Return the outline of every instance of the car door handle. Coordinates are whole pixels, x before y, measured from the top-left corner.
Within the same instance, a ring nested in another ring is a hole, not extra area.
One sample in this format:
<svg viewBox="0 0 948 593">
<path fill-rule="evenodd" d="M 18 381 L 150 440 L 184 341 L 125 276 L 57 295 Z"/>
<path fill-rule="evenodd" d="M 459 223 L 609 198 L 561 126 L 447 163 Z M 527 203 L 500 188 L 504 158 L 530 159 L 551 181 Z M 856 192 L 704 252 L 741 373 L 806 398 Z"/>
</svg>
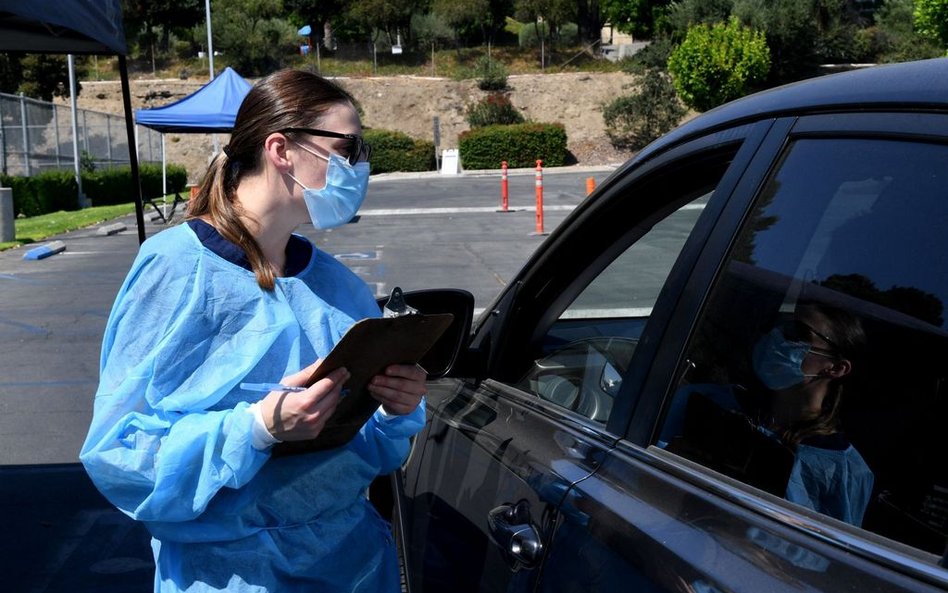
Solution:
<svg viewBox="0 0 948 593">
<path fill-rule="evenodd" d="M 529 503 L 522 501 L 515 504 L 505 504 L 492 509 L 488 514 L 489 534 L 493 542 L 501 548 L 508 560 L 511 560 L 514 568 L 520 567 L 531 568 L 537 565 L 541 558 L 544 546 L 539 533 L 530 520 Z"/>
</svg>

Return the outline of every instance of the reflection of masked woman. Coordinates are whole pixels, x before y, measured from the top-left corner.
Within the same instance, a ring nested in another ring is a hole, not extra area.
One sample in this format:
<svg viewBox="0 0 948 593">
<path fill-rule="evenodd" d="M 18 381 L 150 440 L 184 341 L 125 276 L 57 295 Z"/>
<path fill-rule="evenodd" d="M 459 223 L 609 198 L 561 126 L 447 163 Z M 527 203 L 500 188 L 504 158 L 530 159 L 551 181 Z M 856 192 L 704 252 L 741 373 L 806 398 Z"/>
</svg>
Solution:
<svg viewBox="0 0 948 593">
<path fill-rule="evenodd" d="M 770 398 L 759 411 L 760 424 L 795 451 L 795 460 L 786 495 L 789 500 L 856 525 L 860 524 L 871 493 L 873 476 L 863 459 L 840 430 L 839 416 L 844 383 L 853 370 L 853 364 L 866 339 L 859 319 L 846 311 L 813 303 L 799 303 L 792 319 L 770 331 L 755 345 L 752 355 L 754 370 L 760 380 L 770 391 Z"/>
</svg>

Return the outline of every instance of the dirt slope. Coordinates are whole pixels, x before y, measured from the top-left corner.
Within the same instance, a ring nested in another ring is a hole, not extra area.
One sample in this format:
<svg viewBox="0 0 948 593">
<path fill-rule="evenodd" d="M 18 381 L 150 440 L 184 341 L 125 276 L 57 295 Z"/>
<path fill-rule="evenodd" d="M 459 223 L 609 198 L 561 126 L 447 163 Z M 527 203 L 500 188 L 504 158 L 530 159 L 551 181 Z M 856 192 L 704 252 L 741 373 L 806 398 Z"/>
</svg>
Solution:
<svg viewBox="0 0 948 593">
<path fill-rule="evenodd" d="M 631 155 L 612 148 L 605 136 L 601 110 L 603 103 L 629 91 L 633 78 L 623 73 L 560 73 L 556 74 L 510 76 L 509 81 L 511 102 L 530 120 L 542 122 L 561 122 L 566 128 L 569 149 L 580 165 L 620 164 Z M 440 117 L 442 148 L 456 148 L 458 134 L 468 128 L 464 115 L 466 106 L 485 96 L 474 81 L 453 81 L 446 78 L 406 77 L 346 78 L 337 79 L 362 103 L 365 124 L 372 127 L 397 130 L 418 138 L 433 139 L 433 117 Z M 213 149 L 212 136 L 203 134 L 167 134 L 166 147 L 169 162 L 186 165 L 192 182 L 196 181 L 206 166 Z M 133 109 L 156 107 L 176 101 L 197 90 L 206 81 L 193 80 L 132 80 L 131 87 Z M 122 114 L 121 90 L 118 82 L 83 81 L 78 107 L 110 113 Z M 226 143 L 226 135 L 219 135 L 220 143 Z"/>
</svg>

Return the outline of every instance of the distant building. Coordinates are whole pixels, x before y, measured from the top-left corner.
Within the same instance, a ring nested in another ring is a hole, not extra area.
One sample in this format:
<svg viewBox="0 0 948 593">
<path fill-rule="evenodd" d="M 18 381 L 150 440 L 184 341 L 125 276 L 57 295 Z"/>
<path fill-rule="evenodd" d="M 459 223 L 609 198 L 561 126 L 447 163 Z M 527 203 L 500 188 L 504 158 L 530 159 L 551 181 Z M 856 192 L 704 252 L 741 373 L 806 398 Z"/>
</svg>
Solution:
<svg viewBox="0 0 948 593">
<path fill-rule="evenodd" d="M 611 61 L 617 61 L 620 59 L 631 56 L 638 52 L 650 43 L 649 41 L 635 41 L 631 34 L 621 32 L 617 30 L 610 24 L 605 24 L 601 30 L 601 36 L 600 36 L 602 56 Z"/>
</svg>

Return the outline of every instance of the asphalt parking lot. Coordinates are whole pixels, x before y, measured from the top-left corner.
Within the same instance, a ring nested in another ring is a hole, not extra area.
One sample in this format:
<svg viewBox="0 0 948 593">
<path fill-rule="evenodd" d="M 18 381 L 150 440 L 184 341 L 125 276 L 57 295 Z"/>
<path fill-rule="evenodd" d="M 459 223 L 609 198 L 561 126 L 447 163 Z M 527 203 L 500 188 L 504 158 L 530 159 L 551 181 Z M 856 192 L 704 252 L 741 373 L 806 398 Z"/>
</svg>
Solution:
<svg viewBox="0 0 948 593">
<path fill-rule="evenodd" d="M 66 251 L 34 262 L 22 259 L 29 247 L 0 253 L 0 464 L 74 462 L 88 425 L 97 381 L 100 342 L 111 304 L 139 247 L 134 215 L 105 224 L 125 223 L 127 230 L 110 236 L 98 234 L 99 225 L 51 239 L 65 242 Z M 477 309 L 485 308 L 546 237 L 537 233 L 535 177 L 532 171 L 513 171 L 509 177 L 509 211 L 500 213 L 500 174 L 387 176 L 373 179 L 357 222 L 331 231 L 315 231 L 308 223 L 298 230 L 348 265 L 382 297 L 397 285 L 406 290 L 442 287 L 460 288 L 473 292 Z M 600 184 L 611 172 L 612 168 L 544 172 L 543 231 L 550 232 L 585 198 L 587 177 Z M 164 229 L 165 225 L 147 221 L 145 233 L 149 236 Z"/>
</svg>

